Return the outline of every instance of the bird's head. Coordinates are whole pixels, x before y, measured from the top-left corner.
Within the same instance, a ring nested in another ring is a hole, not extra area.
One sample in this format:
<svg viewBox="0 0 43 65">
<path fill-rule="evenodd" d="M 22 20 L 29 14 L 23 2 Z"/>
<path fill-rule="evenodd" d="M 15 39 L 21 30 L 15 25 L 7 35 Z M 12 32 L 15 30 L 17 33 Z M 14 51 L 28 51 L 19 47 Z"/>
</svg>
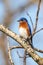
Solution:
<svg viewBox="0 0 43 65">
<path fill-rule="evenodd" d="M 17 21 L 19 22 L 27 22 L 29 21 L 25 18 L 22 18 Z"/>
</svg>

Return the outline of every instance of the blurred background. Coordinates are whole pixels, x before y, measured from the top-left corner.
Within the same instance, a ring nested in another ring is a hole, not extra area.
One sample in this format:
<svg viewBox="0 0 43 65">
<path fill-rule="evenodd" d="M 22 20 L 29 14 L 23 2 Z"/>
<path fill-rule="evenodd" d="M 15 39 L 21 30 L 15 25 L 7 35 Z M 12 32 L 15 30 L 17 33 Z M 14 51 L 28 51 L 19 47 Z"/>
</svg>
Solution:
<svg viewBox="0 0 43 65">
<path fill-rule="evenodd" d="M 32 19 L 34 25 L 35 23 L 36 15 L 38 4 L 38 0 L 0 0 L 0 24 L 2 24 L 9 28 L 10 29 L 14 32 L 18 34 L 19 34 L 18 29 L 18 28 L 19 23 L 16 21 L 22 17 L 23 17 L 27 18 L 29 25 L 30 23 L 31 29 L 33 29 L 31 24 L 29 16 L 28 17 L 26 12 L 28 12 L 30 15 Z M 0 65 L 11 65 L 11 64 L 8 57 L 8 40 L 10 44 L 10 46 L 14 46 L 15 44 L 15 46 L 20 45 L 18 43 L 9 37 L 8 37 L 3 33 L 0 31 Z M 23 63 L 24 59 L 23 58 L 19 58 L 18 54 L 19 52 L 19 55 L 23 57 L 24 55 L 24 49 L 13 49 L 11 52 L 12 59 L 15 65 L 24 65 L 24 61 Z M 43 31 L 40 31 L 40 32 L 36 34 L 33 38 L 33 44 L 35 48 L 43 50 Z M 38 21 L 38 25 L 37 30 L 43 27 L 43 0 L 42 0 L 40 8 L 39 18 Z M 26 58 L 26 65 L 38 65 L 31 57 L 27 57 L 29 58 Z M 42 57 L 43 57 L 43 54 L 36 52 L 36 53 Z M 18 52 L 18 53 L 17 54 L 17 52 Z"/>
</svg>

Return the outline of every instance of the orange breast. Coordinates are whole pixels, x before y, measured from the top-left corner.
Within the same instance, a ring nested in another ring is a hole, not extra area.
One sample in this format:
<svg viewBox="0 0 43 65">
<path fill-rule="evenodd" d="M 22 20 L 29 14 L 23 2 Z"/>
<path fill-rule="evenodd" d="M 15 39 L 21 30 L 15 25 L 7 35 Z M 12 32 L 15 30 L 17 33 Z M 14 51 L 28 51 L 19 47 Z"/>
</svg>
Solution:
<svg viewBox="0 0 43 65">
<path fill-rule="evenodd" d="M 26 22 L 22 22 L 22 20 L 19 25 L 19 28 L 22 27 L 26 29 L 28 36 L 30 36 L 30 31 L 27 23 Z"/>
</svg>

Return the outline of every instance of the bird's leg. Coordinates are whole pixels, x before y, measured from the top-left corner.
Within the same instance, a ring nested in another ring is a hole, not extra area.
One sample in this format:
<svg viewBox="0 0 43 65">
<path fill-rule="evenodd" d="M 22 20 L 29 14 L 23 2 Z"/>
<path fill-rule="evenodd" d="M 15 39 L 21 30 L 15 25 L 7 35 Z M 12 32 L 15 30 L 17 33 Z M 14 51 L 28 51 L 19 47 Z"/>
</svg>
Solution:
<svg viewBox="0 0 43 65">
<path fill-rule="evenodd" d="M 27 39 L 26 39 L 21 36 L 19 37 L 21 37 L 23 41 L 27 42 Z"/>
<path fill-rule="evenodd" d="M 27 40 L 31 46 L 33 48 L 34 48 L 33 45 L 32 41 L 30 40 L 32 39 L 27 38 Z"/>
<path fill-rule="evenodd" d="M 27 42 L 28 41 L 32 48 L 34 48 L 32 42 L 31 41 L 31 37 L 30 39 L 28 38 L 26 39 L 21 36 L 19 37 L 21 37 L 23 41 Z"/>
<path fill-rule="evenodd" d="M 20 38 L 23 38 L 21 35 Z"/>
<path fill-rule="evenodd" d="M 23 37 L 23 41 L 27 42 L 28 41 L 24 38 Z"/>
</svg>

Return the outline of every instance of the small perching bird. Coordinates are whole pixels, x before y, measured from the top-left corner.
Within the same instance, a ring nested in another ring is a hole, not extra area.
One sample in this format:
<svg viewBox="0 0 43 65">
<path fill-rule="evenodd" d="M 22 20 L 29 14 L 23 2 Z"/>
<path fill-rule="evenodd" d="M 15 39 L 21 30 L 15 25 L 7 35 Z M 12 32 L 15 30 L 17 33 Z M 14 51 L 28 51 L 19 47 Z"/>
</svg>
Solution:
<svg viewBox="0 0 43 65">
<path fill-rule="evenodd" d="M 26 41 L 28 39 L 29 42 L 29 36 L 31 35 L 31 39 L 30 40 L 31 40 L 30 44 L 32 44 L 32 35 L 31 28 L 29 24 L 27 19 L 25 18 L 20 18 L 22 19 L 18 20 L 19 24 L 19 32 L 20 36 L 24 38 Z"/>
</svg>

